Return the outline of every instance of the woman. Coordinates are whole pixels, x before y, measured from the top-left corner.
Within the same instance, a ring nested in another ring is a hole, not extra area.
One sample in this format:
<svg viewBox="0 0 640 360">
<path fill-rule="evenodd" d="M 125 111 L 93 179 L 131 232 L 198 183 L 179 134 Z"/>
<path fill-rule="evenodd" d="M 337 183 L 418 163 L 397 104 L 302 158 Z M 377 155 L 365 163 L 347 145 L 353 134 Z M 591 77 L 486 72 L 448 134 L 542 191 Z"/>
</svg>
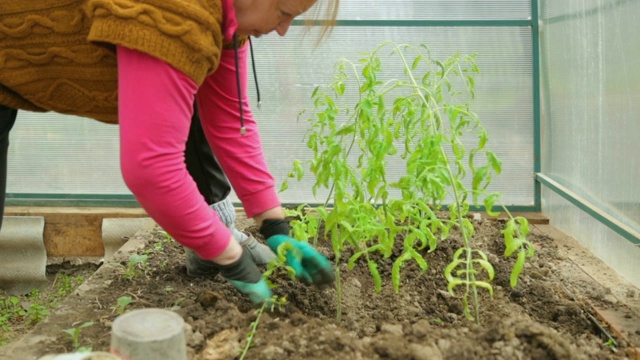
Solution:
<svg viewBox="0 0 640 360">
<path fill-rule="evenodd" d="M 9 108 L 39 111 L 57 111 L 120 124 L 121 165 L 124 181 L 141 205 L 153 219 L 179 242 L 196 253 L 200 259 L 217 264 L 223 276 L 255 303 L 267 302 L 271 293 L 251 257 L 233 238 L 231 232 L 209 208 L 186 170 L 183 155 L 193 109 L 192 104 L 197 101 L 203 129 L 212 149 L 240 199 L 248 216 L 254 219 L 272 251 L 285 242 L 294 249 L 287 254 L 287 260 L 302 281 L 311 284 L 325 284 L 334 281 L 330 262 L 308 244 L 289 238 L 289 227 L 278 199 L 273 178 L 267 168 L 256 125 L 252 118 L 246 98 L 246 65 L 247 47 L 241 39 L 247 36 L 259 36 L 275 31 L 284 37 L 294 18 L 308 10 L 317 0 L 144 0 L 49 0 L 37 2 L 6 0 L 0 7 L 0 104 Z M 223 49 L 223 42 L 233 42 L 235 49 Z M 334 0 L 331 13 L 335 15 L 338 0 Z"/>
</svg>

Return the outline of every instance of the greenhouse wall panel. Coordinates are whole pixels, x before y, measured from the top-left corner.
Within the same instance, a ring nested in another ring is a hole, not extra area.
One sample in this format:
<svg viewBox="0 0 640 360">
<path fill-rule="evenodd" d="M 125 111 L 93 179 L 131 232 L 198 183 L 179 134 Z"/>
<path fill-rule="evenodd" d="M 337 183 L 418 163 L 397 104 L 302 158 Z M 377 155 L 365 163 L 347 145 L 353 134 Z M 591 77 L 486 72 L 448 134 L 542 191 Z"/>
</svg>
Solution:
<svg viewBox="0 0 640 360">
<path fill-rule="evenodd" d="M 385 41 L 428 46 L 433 58 L 441 60 L 458 52 L 462 55 L 475 55 L 480 71 L 475 80 L 477 96 L 470 105 L 487 129 L 490 140 L 488 147 L 495 151 L 503 163 L 503 174 L 495 178 L 489 190 L 503 191 L 506 205 L 533 206 L 535 200 L 533 173 L 534 159 L 533 84 L 531 28 L 526 26 L 468 26 L 463 22 L 455 26 L 338 26 L 327 39 L 318 44 L 315 31 L 307 32 L 303 26 L 293 26 L 285 39 L 274 34 L 253 40 L 257 76 L 261 97 L 261 108 L 257 106 L 257 95 L 252 73 L 250 73 L 248 92 L 261 133 L 269 166 L 279 186 L 291 170 L 294 160 L 310 159 L 311 153 L 306 147 L 304 139 L 308 126 L 305 121 L 297 121 L 298 114 L 313 105 L 309 97 L 316 86 L 330 83 L 335 64 L 341 57 L 357 62 L 363 52 L 369 52 Z M 8 192 L 18 194 L 129 194 L 119 173 L 118 127 L 84 119 L 50 113 L 40 114 L 21 112 L 11 136 Z M 326 192 L 320 191 L 317 198 L 311 193 L 312 177 L 305 177 L 301 183 L 291 182 L 290 189 L 280 195 L 284 203 L 316 203 L 325 201 Z M 384 64 L 384 75 L 402 74 L 397 61 Z M 397 178 L 404 171 L 400 161 L 389 168 L 390 178 Z M 424 6 L 436 12 L 444 2 L 424 2 L 416 2 L 413 6 Z M 457 11 L 467 9 L 461 5 Z M 348 13 L 349 4 L 343 10 Z"/>
<path fill-rule="evenodd" d="M 531 17 L 531 7 L 530 0 L 402 0 L 380 1 L 354 0 L 352 1 L 342 1 L 338 19 L 343 20 L 465 20 L 524 20 Z"/>
<path fill-rule="evenodd" d="M 334 64 L 342 57 L 356 63 L 362 57 L 361 53 L 372 51 L 383 41 L 388 40 L 416 45 L 425 44 L 430 48 L 432 57 L 442 60 L 458 52 L 466 55 L 475 54 L 481 74 L 476 77 L 476 97 L 470 105 L 489 132 L 490 141 L 488 147 L 495 151 L 503 162 L 503 174 L 495 178 L 491 189 L 505 192 L 505 202 L 510 205 L 533 205 L 533 159 L 532 52 L 530 44 L 530 28 L 496 27 L 365 27 L 337 27 L 329 40 L 316 47 L 305 45 L 304 37 L 296 41 L 286 41 L 270 36 L 253 41 L 262 98 L 261 110 L 254 107 L 254 114 L 258 120 L 270 167 L 277 179 L 283 180 L 290 171 L 294 160 L 310 160 L 313 153 L 305 147 L 304 138 L 308 128 L 304 116 L 297 121 L 299 112 L 313 106 L 310 96 L 316 86 L 330 83 L 334 74 Z M 290 182 L 290 188 L 281 195 L 286 202 L 324 202 L 327 191 L 319 191 L 317 200 L 310 191 L 314 179 L 306 176 L 301 183 Z M 382 59 L 383 75 L 403 76 L 398 60 Z M 389 178 L 397 178 L 404 170 L 402 161 L 389 165 Z M 250 97 L 255 95 L 251 84 Z M 296 53 L 294 57 L 281 56 Z M 287 135 L 283 139 L 283 128 Z"/>
<path fill-rule="evenodd" d="M 640 103 L 637 98 L 640 90 L 640 45 L 636 37 L 640 29 L 636 16 L 640 11 L 640 1 L 588 0 L 544 1 L 540 2 L 541 14 L 542 150 L 542 173 L 605 213 L 614 220 L 635 231 L 640 231 L 640 191 L 637 184 L 640 171 Z M 640 249 L 632 249 L 620 235 L 606 229 L 589 216 L 582 216 L 562 204 L 553 196 L 543 196 L 543 210 L 551 216 L 553 224 L 585 242 L 587 246 L 627 276 L 635 277 L 636 284 L 640 283 L 637 273 L 633 275 L 630 265 L 620 261 L 640 258 Z"/>
</svg>

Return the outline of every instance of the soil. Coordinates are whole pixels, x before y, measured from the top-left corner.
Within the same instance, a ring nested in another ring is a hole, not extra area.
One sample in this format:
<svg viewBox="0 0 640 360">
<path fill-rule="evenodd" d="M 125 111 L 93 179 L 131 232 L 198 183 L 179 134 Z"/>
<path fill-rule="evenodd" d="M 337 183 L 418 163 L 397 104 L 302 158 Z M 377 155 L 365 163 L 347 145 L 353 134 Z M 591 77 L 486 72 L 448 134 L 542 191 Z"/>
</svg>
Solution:
<svg viewBox="0 0 640 360">
<path fill-rule="evenodd" d="M 402 268 L 400 292 L 395 294 L 391 285 L 391 265 L 395 255 L 387 260 L 379 260 L 384 289 L 376 294 L 366 263 L 358 263 L 352 271 L 341 265 L 343 302 L 342 322 L 336 322 L 336 289 L 308 287 L 289 280 L 286 274 L 278 274 L 273 281 L 279 286 L 273 290 L 277 295 L 286 296 L 288 303 L 284 308 L 262 314 L 246 359 L 408 359 L 635 359 L 635 348 L 618 337 L 616 348 L 605 345 L 608 328 L 597 320 L 592 307 L 615 309 L 638 316 L 607 289 L 583 274 L 567 270 L 570 263 L 555 239 L 537 230 L 530 237 L 536 247 L 536 256 L 528 262 L 516 288 L 509 287 L 509 275 L 515 259 L 503 257 L 504 245 L 499 229 L 500 221 L 482 219 L 476 221 L 475 246 L 483 249 L 496 270 L 493 298 L 480 289 L 481 313 L 479 326 L 465 318 L 461 299 L 447 292 L 447 283 L 442 273 L 460 244 L 454 239 L 440 243 L 435 252 L 422 252 L 430 268 L 424 273 L 412 262 Z M 114 308 L 119 297 L 127 295 L 134 299 L 125 310 L 152 307 L 170 309 L 181 315 L 186 321 L 189 359 L 200 360 L 238 359 L 257 314 L 256 309 L 221 277 L 193 278 L 186 275 L 184 249 L 174 241 L 166 241 L 159 229 L 140 233 L 95 274 L 52 315 L 28 336 L 5 349 L 6 359 L 25 359 L 46 354 L 72 352 L 71 342 L 61 330 L 93 320 L 94 325 L 81 330 L 81 345 L 91 345 L 94 351 L 109 351 L 111 324 L 118 315 Z M 130 280 L 125 279 L 123 266 L 132 252 L 150 256 L 145 271 Z M 638 298 L 640 293 L 632 289 L 626 291 L 628 298 Z M 319 248 L 332 260 L 331 249 L 320 244 Z M 256 234 L 255 228 L 249 227 L 246 231 Z"/>
</svg>

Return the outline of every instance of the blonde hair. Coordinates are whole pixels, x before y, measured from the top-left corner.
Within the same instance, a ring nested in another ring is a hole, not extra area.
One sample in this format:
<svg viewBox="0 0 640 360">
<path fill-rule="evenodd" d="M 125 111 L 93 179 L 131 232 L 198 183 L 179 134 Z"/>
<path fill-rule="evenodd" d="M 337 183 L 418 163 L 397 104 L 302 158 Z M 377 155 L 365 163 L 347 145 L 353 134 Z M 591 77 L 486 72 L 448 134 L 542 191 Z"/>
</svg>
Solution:
<svg viewBox="0 0 640 360">
<path fill-rule="evenodd" d="M 336 23 L 339 9 L 339 4 L 340 0 L 319 0 L 319 2 L 322 1 L 326 3 L 326 7 L 323 12 L 321 6 L 316 6 L 314 13 L 310 18 L 305 18 L 304 22 L 307 28 L 306 31 L 309 31 L 314 24 L 316 24 L 319 19 L 322 26 L 319 36 L 317 40 L 317 44 L 318 44 L 328 37 L 331 33 Z"/>
</svg>

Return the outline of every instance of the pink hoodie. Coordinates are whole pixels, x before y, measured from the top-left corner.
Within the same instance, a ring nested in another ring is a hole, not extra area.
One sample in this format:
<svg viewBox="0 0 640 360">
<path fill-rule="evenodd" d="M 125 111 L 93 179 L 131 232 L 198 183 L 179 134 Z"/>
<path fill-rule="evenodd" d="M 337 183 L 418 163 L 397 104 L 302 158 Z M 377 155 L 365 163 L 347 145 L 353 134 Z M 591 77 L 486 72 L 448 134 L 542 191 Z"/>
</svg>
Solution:
<svg viewBox="0 0 640 360">
<path fill-rule="evenodd" d="M 192 102 L 197 98 L 203 129 L 215 155 L 243 204 L 247 215 L 251 217 L 280 205 L 275 188 L 274 180 L 267 167 L 256 123 L 251 112 L 246 92 L 248 44 L 237 50 L 240 69 L 235 68 L 234 50 L 223 50 L 219 66 L 215 72 L 207 77 L 200 88 L 189 77 L 162 61 L 140 52 L 122 47 L 117 48 L 121 166 L 124 181 L 143 208 L 158 224 L 181 244 L 195 250 L 202 259 L 214 259 L 226 248 L 231 238 L 231 233 L 199 193 L 195 183 L 186 170 L 184 152 L 192 114 Z M 237 26 L 233 9 L 231 0 L 225 0 L 225 37 L 232 36 Z M 240 75 L 245 120 L 246 134 L 241 136 L 238 92 L 236 84 L 236 70 Z"/>
</svg>

